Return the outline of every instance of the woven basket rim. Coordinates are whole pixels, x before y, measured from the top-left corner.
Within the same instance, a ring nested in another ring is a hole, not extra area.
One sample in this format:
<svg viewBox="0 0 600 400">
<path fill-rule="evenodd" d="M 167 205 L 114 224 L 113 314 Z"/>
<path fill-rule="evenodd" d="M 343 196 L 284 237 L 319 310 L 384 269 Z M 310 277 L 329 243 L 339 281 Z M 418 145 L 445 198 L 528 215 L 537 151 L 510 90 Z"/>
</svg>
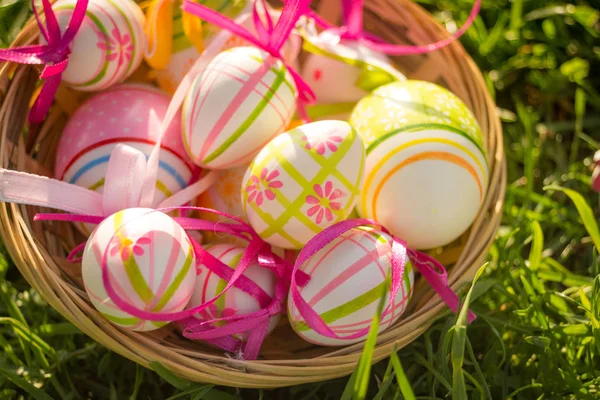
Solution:
<svg viewBox="0 0 600 400">
<path fill-rule="evenodd" d="M 84 292 L 65 280 L 61 272 L 60 260 L 53 258 L 48 250 L 41 245 L 39 238 L 45 235 L 40 226 L 32 224 L 34 208 L 22 205 L 0 203 L 0 234 L 10 255 L 25 278 L 49 304 L 90 337 L 116 352 L 146 367 L 153 361 L 159 362 L 178 375 L 189 380 L 243 388 L 273 388 L 327 380 L 349 375 L 354 369 L 361 355 L 362 343 L 340 348 L 332 348 L 328 353 L 309 358 L 244 361 L 176 346 L 179 342 L 163 338 L 158 334 L 141 334 L 122 330 L 112 325 L 97 313 L 85 299 Z M 449 274 L 449 282 L 454 290 L 459 290 L 473 278 L 479 266 L 483 264 L 500 223 L 501 213 L 506 186 L 506 166 L 500 121 L 483 77 L 473 61 L 458 42 L 454 42 L 431 58 L 444 59 L 456 69 L 449 72 L 455 86 L 469 96 L 468 103 L 478 118 L 486 139 L 490 180 L 483 206 L 465 242 L 463 251 Z M 26 113 L 13 107 L 13 100 L 18 98 L 22 82 L 31 84 L 37 79 L 36 68 L 3 64 L 0 68 L 0 89 L 3 95 L 0 111 L 0 162 L 4 168 L 9 167 L 9 159 L 17 162 L 9 168 L 40 173 L 46 172 L 41 164 L 27 156 L 22 135 L 14 147 L 9 140 L 9 134 L 24 124 Z M 412 312 L 380 335 L 373 356 L 373 363 L 385 358 L 396 348 L 404 347 L 423 333 L 447 309 L 439 296 L 432 296 L 431 290 L 417 289 L 411 303 Z M 365 5 L 365 20 L 376 14 L 380 16 L 392 5 L 398 14 L 404 13 L 404 21 L 419 21 L 419 31 L 413 34 L 417 42 L 426 43 L 446 37 L 447 33 L 432 17 L 419 6 L 407 0 L 366 0 Z M 19 45 L 30 42 L 37 36 L 37 26 L 32 19 L 21 32 L 16 41 Z M 46 137 L 61 117 L 61 111 L 53 109 L 44 125 L 40 127 L 39 137 Z"/>
</svg>

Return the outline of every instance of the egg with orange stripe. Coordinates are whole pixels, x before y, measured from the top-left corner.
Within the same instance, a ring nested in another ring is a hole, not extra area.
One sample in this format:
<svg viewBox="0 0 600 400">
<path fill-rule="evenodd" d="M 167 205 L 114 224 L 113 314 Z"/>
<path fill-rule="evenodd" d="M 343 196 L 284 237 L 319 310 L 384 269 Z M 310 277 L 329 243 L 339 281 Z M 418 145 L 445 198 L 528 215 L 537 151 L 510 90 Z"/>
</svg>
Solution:
<svg viewBox="0 0 600 400">
<path fill-rule="evenodd" d="M 147 20 L 145 30 L 148 38 L 145 58 L 149 65 L 154 69 L 153 74 L 156 78 L 158 85 L 164 90 L 170 93 L 174 93 L 177 87 L 210 40 L 219 30 L 216 26 L 206 23 L 193 15 L 181 12 L 182 0 L 173 1 L 155 0 L 146 10 Z M 246 0 L 201 0 L 197 2 L 211 8 L 230 18 L 236 18 L 246 7 Z"/>
<path fill-rule="evenodd" d="M 62 81 L 77 91 L 100 91 L 123 81 L 137 70 L 142 61 L 145 44 L 144 26 L 146 17 L 134 0 L 89 0 L 85 16 L 81 25 L 70 47 L 71 52 L 69 56 L 68 66 L 62 75 Z M 64 33 L 73 15 L 77 0 L 58 0 L 52 6 L 62 33 Z"/>
<path fill-rule="evenodd" d="M 253 260 L 242 275 L 247 285 L 251 285 L 254 296 L 249 294 L 240 288 L 233 286 L 211 305 L 194 316 L 195 318 L 205 321 L 221 318 L 251 314 L 267 307 L 275 294 L 277 279 L 272 271 L 258 264 L 258 260 Z M 192 308 L 205 303 L 216 297 L 228 285 L 228 280 L 202 263 L 200 263 L 194 292 L 187 308 Z M 223 243 L 203 246 L 205 250 L 224 264 L 228 268 L 232 270 L 236 269 L 245 252 L 245 247 Z M 280 315 L 276 315 L 270 318 L 268 332 L 272 332 L 280 318 Z M 246 337 L 246 333 L 235 335 L 236 338 L 244 340 Z"/>
<path fill-rule="evenodd" d="M 456 95 L 433 83 L 419 81 L 394 82 L 379 88 L 359 102 L 353 111 L 350 122 L 362 137 L 367 146 L 365 182 L 356 208 L 362 217 L 375 219 L 386 227 L 394 234 L 407 242 L 409 247 L 417 249 L 430 249 L 448 244 L 464 233 L 473 222 L 484 200 L 489 177 L 484 140 L 479 126 L 472 113 Z"/>
<path fill-rule="evenodd" d="M 266 52 L 254 47 L 245 46 L 230 49 L 217 55 L 194 80 L 183 105 L 183 140 L 189 155 L 197 165 L 211 169 L 227 169 L 248 163 L 269 141 L 284 131 L 289 124 L 296 109 L 297 90 L 293 79 L 283 62 Z"/>
<path fill-rule="evenodd" d="M 82 266 L 82 275 L 86 291 L 94 307 L 106 318 L 115 325 L 135 331 L 148 331 L 158 329 L 168 323 L 141 319 L 122 310 L 110 297 L 104 285 L 102 275 L 102 267 L 104 259 L 111 285 L 120 299 L 129 305 L 145 311 L 169 313 L 181 311 L 185 308 L 193 294 L 196 279 L 195 254 L 187 234 L 177 222 L 162 212 L 141 208 L 133 208 L 120 211 L 105 219 L 94 231 L 88 240 L 83 253 Z"/>
<path fill-rule="evenodd" d="M 300 249 L 312 238 L 326 228 L 346 218 L 352 211 L 359 195 L 363 178 L 365 155 L 364 145 L 355 131 L 346 121 L 320 121 L 303 125 L 280 135 L 268 143 L 254 159 L 247 171 L 242 182 L 242 203 L 248 221 L 261 238 L 272 245 L 286 249 Z"/>
<path fill-rule="evenodd" d="M 118 143 L 127 144 L 149 156 L 158 138 L 160 122 L 165 115 L 170 101 L 169 97 L 159 90 L 150 86 L 134 84 L 124 84 L 105 91 L 90 98 L 75 112 L 66 125 L 57 149 L 55 164 L 55 175 L 58 179 L 102 193 L 103 192 L 108 163 L 112 151 Z M 193 164 L 188 157 L 181 140 L 181 127 L 180 118 L 176 117 L 167 130 L 162 139 L 154 201 L 154 206 L 187 186 L 199 174 L 199 168 Z M 84 233 L 89 233 L 91 228 L 82 226 Z M 152 115 L 156 116 L 159 122 L 153 121 Z"/>
<path fill-rule="evenodd" d="M 412 265 L 409 261 L 405 266 L 401 284 L 395 298 L 391 301 L 389 290 L 391 281 L 392 237 L 378 230 L 368 227 L 359 227 L 350 230 L 337 237 L 308 259 L 299 269 L 309 277 L 308 284 L 298 288 L 299 293 L 335 334 L 341 337 L 354 335 L 371 326 L 379 304 L 385 292 L 384 314 L 382 316 L 379 332 L 386 330 L 399 319 L 406 309 L 413 292 L 414 274 Z M 314 344 L 326 346 L 341 346 L 363 341 L 368 334 L 351 339 L 331 338 L 314 331 L 302 317 L 291 295 L 288 299 L 288 318 L 295 332 L 304 339 Z"/>
</svg>

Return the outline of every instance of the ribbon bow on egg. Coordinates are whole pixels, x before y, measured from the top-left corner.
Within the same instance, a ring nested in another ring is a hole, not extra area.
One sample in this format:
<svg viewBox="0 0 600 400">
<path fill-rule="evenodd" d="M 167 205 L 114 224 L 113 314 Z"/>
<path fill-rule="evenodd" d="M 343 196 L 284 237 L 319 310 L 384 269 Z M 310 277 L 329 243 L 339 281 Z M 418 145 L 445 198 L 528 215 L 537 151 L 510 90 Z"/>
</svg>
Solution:
<svg viewBox="0 0 600 400">
<path fill-rule="evenodd" d="M 341 27 L 337 27 L 324 20 L 314 13 L 309 15 L 317 24 L 326 29 L 332 29 L 336 31 L 342 39 L 357 41 L 374 51 L 394 56 L 423 54 L 435 51 L 448 45 L 462 36 L 472 24 L 479 13 L 481 6 L 481 0 L 476 0 L 468 17 L 462 27 L 453 34 L 447 38 L 431 44 L 418 46 L 406 45 L 397 45 L 385 43 L 380 39 L 373 35 L 363 30 L 363 0 L 342 0 L 342 5 L 343 17 L 345 25 Z"/>
<path fill-rule="evenodd" d="M 80 28 L 86 13 L 89 0 L 77 0 L 70 22 L 62 35 L 56 16 L 53 11 L 49 0 L 42 0 L 46 22 L 45 27 L 36 9 L 35 0 L 31 0 L 32 6 L 40 31 L 47 43 L 43 45 L 22 46 L 9 49 L 0 49 L 0 60 L 31 65 L 44 65 L 40 78 L 46 80 L 29 114 L 29 120 L 33 123 L 41 123 L 47 115 L 62 78 L 62 74 L 68 65 L 70 51 L 69 46 Z"/>
<path fill-rule="evenodd" d="M 52 208 L 87 217 L 86 223 L 99 223 L 105 218 L 121 210 L 134 207 L 159 208 L 178 206 L 188 202 L 207 189 L 215 182 L 216 174 L 211 172 L 192 184 L 156 205 L 154 203 L 154 195 L 157 176 L 161 141 L 159 139 L 148 158 L 143 152 L 124 144 L 118 144 L 111 153 L 108 163 L 103 194 L 89 189 L 54 179 L 12 170 L 0 169 L 0 201 Z M 168 116 L 163 122 L 163 132 L 171 120 Z M 160 123 L 152 113 L 151 119 L 156 119 L 155 123 Z"/>
<path fill-rule="evenodd" d="M 266 4 L 264 0 L 257 1 L 253 8 L 253 20 L 257 36 L 235 22 L 216 11 L 190 0 L 185 0 L 183 6 L 184 11 L 195 15 L 206 21 L 229 31 L 265 51 L 282 62 L 293 78 L 299 93 L 298 98 L 300 103 L 309 104 L 313 103 L 315 99 L 314 93 L 300 75 L 283 57 L 281 51 L 300 17 L 308 13 L 310 0 L 290 0 L 286 1 L 279 19 L 275 25 L 268 12 L 265 13 L 266 22 L 262 21 L 258 7 L 258 2 L 260 1 L 266 11 Z"/>
</svg>

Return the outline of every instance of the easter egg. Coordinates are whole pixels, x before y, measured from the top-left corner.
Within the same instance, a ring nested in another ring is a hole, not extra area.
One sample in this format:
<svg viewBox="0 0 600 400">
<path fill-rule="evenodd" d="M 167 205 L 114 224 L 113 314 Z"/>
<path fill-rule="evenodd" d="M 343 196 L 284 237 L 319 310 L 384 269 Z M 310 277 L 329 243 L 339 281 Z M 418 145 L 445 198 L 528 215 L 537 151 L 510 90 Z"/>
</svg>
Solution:
<svg viewBox="0 0 600 400">
<path fill-rule="evenodd" d="M 357 86 L 357 82 L 361 76 L 364 67 L 350 60 L 362 61 L 366 59 L 374 59 L 384 63 L 389 64 L 388 56 L 376 52 L 354 41 L 342 40 L 344 54 L 349 58 L 346 62 L 342 59 L 320 54 L 309 54 L 303 66 L 302 76 L 314 92 L 318 102 L 324 104 L 348 102 L 356 102 L 366 95 L 366 91 Z"/>
<path fill-rule="evenodd" d="M 72 88 L 81 91 L 100 91 L 123 81 L 128 77 L 140 66 L 143 56 L 145 44 L 144 28 L 145 20 L 144 14 L 136 3 L 131 0 L 89 0 L 87 10 L 81 26 L 71 45 L 68 66 L 62 75 L 62 80 Z M 62 33 L 64 33 L 71 19 L 77 0 L 59 0 L 52 6 Z"/>
<path fill-rule="evenodd" d="M 200 207 L 215 209 L 236 217 L 245 218 L 245 216 L 241 201 L 241 195 L 240 190 L 244 175 L 249 165 L 242 166 L 218 171 L 215 184 L 213 185 L 198 197 L 197 204 Z M 216 214 L 210 214 L 217 218 Z"/>
<path fill-rule="evenodd" d="M 255 158 L 244 176 L 242 190 L 242 203 L 248 220 L 254 229 L 265 241 L 276 246 L 288 249 L 300 249 L 314 236 L 329 226 L 346 218 L 351 212 L 361 188 L 365 156 L 363 143 L 360 138 L 348 123 L 341 121 L 320 121 L 301 126 L 278 136 L 266 145 Z"/>
<path fill-rule="evenodd" d="M 213 304 L 195 315 L 196 318 L 206 321 L 226 317 L 251 314 L 265 308 L 268 304 L 262 306 L 257 299 L 237 287 L 233 286 Z M 197 277 L 194 292 L 187 308 L 193 308 L 213 299 L 224 289 L 228 282 L 201 263 L 199 267 L 199 273 Z M 272 298 L 274 296 L 277 279 L 272 271 L 259 265 L 256 260 L 248 266 L 243 275 L 257 285 L 267 295 Z M 246 249 L 230 244 L 216 244 L 203 246 L 209 253 L 232 269 L 236 269 Z M 276 327 L 280 315 L 271 317 L 268 330 L 269 333 Z M 235 336 L 239 339 L 245 339 L 245 333 Z"/>
<path fill-rule="evenodd" d="M 254 47 L 236 47 L 221 53 L 215 57 L 194 81 L 186 97 L 183 107 L 183 140 L 189 155 L 196 164 L 211 169 L 224 169 L 242 165 L 249 162 L 271 139 L 284 131 L 290 122 L 295 111 L 297 92 L 294 81 L 282 62 L 265 52 Z"/>
<path fill-rule="evenodd" d="M 379 88 L 358 103 L 351 116 L 350 123 L 359 133 L 367 146 L 367 157 L 364 182 L 357 208 L 360 216 L 377 220 L 397 236 L 407 241 L 409 247 L 417 249 L 428 249 L 448 244 L 464 233 L 473 222 L 484 199 L 488 182 L 488 170 L 482 133 L 472 113 L 456 95 L 432 83 L 416 81 L 390 83 Z"/>
<path fill-rule="evenodd" d="M 205 45 L 219 30 L 216 26 L 202 21 L 194 15 L 182 13 L 181 6 L 182 1 L 173 2 L 158 2 L 148 9 L 146 30 L 148 37 L 148 42 L 145 57 L 150 66 L 155 69 L 154 74 L 158 84 L 162 89 L 170 93 L 174 93 L 177 87 L 201 53 Z M 235 18 L 246 7 L 246 0 L 208 0 L 201 3 L 228 17 Z M 183 28 L 187 23 L 188 29 Z"/>
<path fill-rule="evenodd" d="M 58 146 L 55 167 L 55 174 L 58 179 L 102 193 L 109 159 L 112 151 L 118 143 L 124 143 L 149 155 L 158 139 L 160 124 L 152 121 L 151 117 L 154 113 L 160 120 L 165 116 L 170 100 L 168 96 L 150 86 L 126 84 L 116 87 L 92 97 L 83 104 L 68 121 Z M 165 133 L 161 144 L 160 161 L 154 201 L 156 206 L 163 200 L 186 187 L 198 172 L 187 156 L 181 138 L 180 118 L 176 117 Z"/>
<path fill-rule="evenodd" d="M 298 289 L 301 296 L 315 311 L 335 334 L 341 337 L 353 335 L 370 326 L 375 315 L 385 289 L 391 285 L 390 276 L 392 253 L 392 237 L 380 231 L 369 227 L 358 227 L 350 230 L 334 239 L 305 262 L 299 269 L 311 277 L 306 285 Z M 405 266 L 400 288 L 394 299 L 390 299 L 389 289 L 385 293 L 386 297 L 384 307 L 389 312 L 382 314 L 379 332 L 386 330 L 397 321 L 406 309 L 413 292 L 414 274 L 412 265 L 409 261 Z M 295 332 L 304 339 L 314 344 L 328 346 L 341 346 L 363 341 L 368 334 L 354 339 L 331 338 L 320 334 L 310 328 L 299 312 L 293 299 L 289 295 L 288 302 L 288 318 Z"/>
<path fill-rule="evenodd" d="M 89 238 L 83 253 L 82 266 L 82 275 L 86 291 L 94 307 L 111 322 L 121 327 L 136 331 L 148 331 L 160 328 L 168 323 L 140 319 L 121 310 L 110 298 L 103 283 L 102 274 L 102 260 L 106 254 L 106 268 L 109 274 L 111 284 L 119 297 L 128 304 L 142 310 L 169 313 L 183 310 L 193 294 L 196 279 L 195 256 L 192 246 L 186 233 L 180 225 L 164 213 L 150 209 L 134 208 L 120 211 L 105 219 L 96 229 Z"/>
</svg>

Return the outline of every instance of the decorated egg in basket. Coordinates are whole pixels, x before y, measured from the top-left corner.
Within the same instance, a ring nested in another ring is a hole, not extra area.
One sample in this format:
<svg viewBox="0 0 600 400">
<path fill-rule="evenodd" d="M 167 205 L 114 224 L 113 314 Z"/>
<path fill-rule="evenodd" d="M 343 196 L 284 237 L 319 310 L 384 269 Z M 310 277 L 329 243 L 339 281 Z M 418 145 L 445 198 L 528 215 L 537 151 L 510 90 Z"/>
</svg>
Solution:
<svg viewBox="0 0 600 400">
<path fill-rule="evenodd" d="M 109 159 L 112 151 L 118 143 L 124 143 L 149 155 L 157 140 L 162 119 L 165 115 L 170 101 L 167 95 L 149 86 L 127 84 L 116 87 L 92 97 L 83 104 L 68 121 L 58 146 L 55 167 L 55 174 L 58 179 L 93 190 L 102 192 Z M 180 118 L 175 118 L 165 133 L 161 145 L 160 162 L 156 186 L 155 203 L 156 204 L 186 187 L 199 171 L 187 157 L 181 138 Z M 153 114 L 158 120 L 153 119 Z"/>
<path fill-rule="evenodd" d="M 381 87 L 358 102 L 349 122 L 359 132 L 367 147 L 365 179 L 357 209 L 362 217 L 374 219 L 386 226 L 393 234 L 406 240 L 409 247 L 417 249 L 428 249 L 448 244 L 464 233 L 473 222 L 484 200 L 488 181 L 488 171 L 485 147 L 481 131 L 471 112 L 457 96 L 445 89 L 432 83 L 418 81 L 395 82 Z"/>
<path fill-rule="evenodd" d="M 303 66 L 302 76 L 312 89 L 319 103 L 357 102 L 368 93 L 359 87 L 359 82 L 368 61 L 376 60 L 382 64 L 390 64 L 387 55 L 380 54 L 357 42 L 351 41 L 342 41 L 334 47 L 335 53 L 323 50 L 318 53 L 309 54 Z M 321 34 L 327 36 L 327 31 Z"/>
<path fill-rule="evenodd" d="M 236 47 L 223 52 L 213 59 L 198 77 L 194 81 L 183 104 L 183 140 L 189 155 L 196 164 L 211 169 L 224 169 L 242 165 L 248 162 L 273 138 L 284 131 L 290 122 L 296 109 L 296 100 L 297 92 L 294 81 L 283 63 L 269 54 L 254 47 Z"/>
<path fill-rule="evenodd" d="M 298 289 L 299 293 L 339 338 L 328 337 L 312 330 L 301 315 L 291 295 L 288 299 L 288 318 L 295 332 L 304 339 L 314 344 L 326 346 L 340 346 L 359 342 L 365 339 L 368 333 L 352 339 L 344 339 L 343 337 L 359 334 L 362 330 L 368 331 L 383 296 L 386 296 L 384 306 L 386 312 L 382 315 L 379 332 L 384 331 L 397 321 L 406 309 L 413 292 L 414 276 L 413 267 L 409 261 L 405 266 L 400 288 L 394 299 L 390 300 L 389 288 L 391 280 L 392 237 L 378 230 L 368 227 L 358 227 L 346 232 L 334 239 L 306 261 L 299 269 L 309 276 L 308 284 Z"/>
<path fill-rule="evenodd" d="M 103 283 L 102 266 L 104 257 L 111 284 L 120 299 L 129 305 L 146 311 L 172 313 L 183 310 L 191 298 L 196 280 L 195 257 L 191 243 L 186 233 L 177 222 L 162 212 L 149 209 L 135 208 L 120 211 L 104 220 L 91 235 L 84 250 L 82 262 L 82 273 L 85 289 L 93 305 L 103 316 L 116 325 L 136 331 L 150 331 L 164 326 L 166 322 L 151 321 L 140 319 L 122 310 L 111 299 Z"/>
<path fill-rule="evenodd" d="M 255 284 L 263 293 L 266 303 L 261 306 L 258 299 L 235 286 L 231 288 L 212 305 L 194 316 L 198 319 L 206 321 L 220 318 L 251 314 L 269 306 L 268 299 L 274 297 L 277 279 L 272 271 L 259 265 L 257 261 L 253 261 L 247 268 L 242 275 Z M 203 264 L 200 264 L 194 292 L 187 308 L 193 308 L 209 301 L 215 297 L 224 289 L 228 282 Z M 245 248 L 230 244 L 216 244 L 203 246 L 209 253 L 233 270 L 237 267 L 245 251 Z M 271 317 L 268 330 L 269 333 L 276 327 L 280 315 Z M 237 334 L 237 339 L 245 339 L 244 334 Z"/>
<path fill-rule="evenodd" d="M 99 91 L 122 82 L 128 77 L 140 66 L 143 56 L 145 45 L 144 25 L 145 17 L 139 6 L 133 0 L 89 0 L 87 10 L 81 26 L 71 45 L 71 50 L 68 66 L 62 76 L 62 80 L 71 87 L 80 91 Z M 73 13 L 77 0 L 59 0 L 52 6 L 62 33 L 66 30 Z"/>
<path fill-rule="evenodd" d="M 264 149 L 257 155 L 248 169 L 242 183 L 242 203 L 248 220 L 256 232 L 266 241 L 276 246 L 289 249 L 300 249 L 314 236 L 327 227 L 346 218 L 351 212 L 361 189 L 365 155 L 362 140 L 348 123 L 341 121 L 320 121 L 304 125 L 280 135 L 266 145 Z"/>
</svg>

